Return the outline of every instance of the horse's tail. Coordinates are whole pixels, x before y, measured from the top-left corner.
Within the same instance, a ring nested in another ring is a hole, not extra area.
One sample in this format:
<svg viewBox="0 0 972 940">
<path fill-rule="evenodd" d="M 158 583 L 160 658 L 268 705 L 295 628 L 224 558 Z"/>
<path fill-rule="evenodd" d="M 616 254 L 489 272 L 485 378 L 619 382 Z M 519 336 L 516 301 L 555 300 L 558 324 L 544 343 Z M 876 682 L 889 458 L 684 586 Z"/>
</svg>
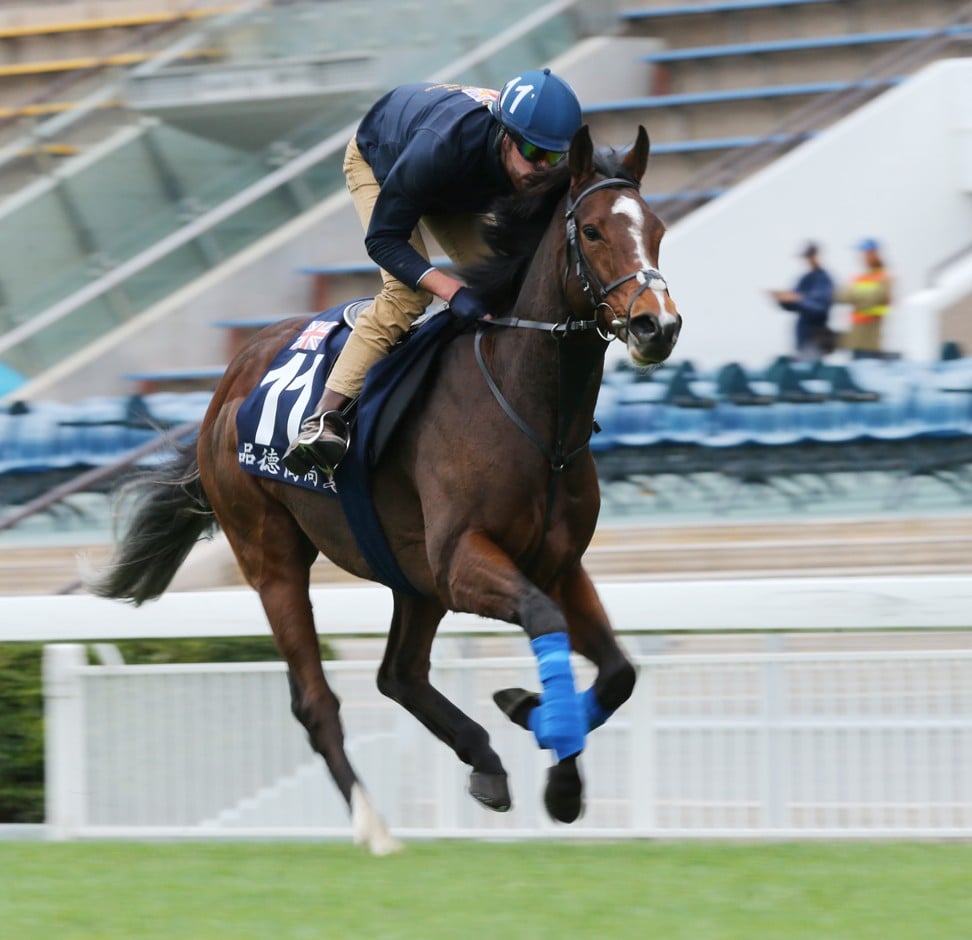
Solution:
<svg viewBox="0 0 972 940">
<path fill-rule="evenodd" d="M 129 600 L 138 605 L 163 593 L 197 541 L 213 532 L 219 526 L 201 482 L 194 439 L 189 445 L 177 445 L 176 455 L 169 463 L 139 474 L 124 486 L 122 496 L 132 498 L 132 509 L 125 532 L 116 543 L 114 553 L 105 569 L 86 581 L 86 587 L 93 594 L 108 598 Z"/>
</svg>

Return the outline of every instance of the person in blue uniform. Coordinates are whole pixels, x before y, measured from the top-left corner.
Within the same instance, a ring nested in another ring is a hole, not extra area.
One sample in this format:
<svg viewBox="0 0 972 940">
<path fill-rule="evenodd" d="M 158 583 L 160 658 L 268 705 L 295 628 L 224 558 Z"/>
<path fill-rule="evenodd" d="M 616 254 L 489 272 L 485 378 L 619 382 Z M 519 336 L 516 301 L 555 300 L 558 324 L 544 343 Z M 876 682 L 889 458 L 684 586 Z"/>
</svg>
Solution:
<svg viewBox="0 0 972 940">
<path fill-rule="evenodd" d="M 523 71 L 496 90 L 452 84 L 426 83 L 398 86 L 376 102 L 364 117 L 347 148 L 343 167 L 348 189 L 366 233 L 365 249 L 381 270 L 382 289 L 358 319 L 344 349 L 327 380 L 324 395 L 283 456 L 290 472 L 304 473 L 315 467 L 331 473 L 348 449 L 349 433 L 344 414 L 361 390 L 368 369 L 385 355 L 436 296 L 447 303 L 458 317 L 479 318 L 489 314 L 478 296 L 453 276 L 431 264 L 419 221 L 458 268 L 469 263 L 486 251 L 478 234 L 478 220 L 496 197 L 525 188 L 531 175 L 561 162 L 581 124 L 581 107 L 572 87 L 548 69 Z"/>
<path fill-rule="evenodd" d="M 801 251 L 801 257 L 806 261 L 807 270 L 791 290 L 779 290 L 769 292 L 781 309 L 797 314 L 795 329 L 795 350 L 797 357 L 803 360 L 817 360 L 834 350 L 834 335 L 828 324 L 829 313 L 834 301 L 834 283 L 830 275 L 820 264 L 818 245 L 810 241 Z"/>
</svg>

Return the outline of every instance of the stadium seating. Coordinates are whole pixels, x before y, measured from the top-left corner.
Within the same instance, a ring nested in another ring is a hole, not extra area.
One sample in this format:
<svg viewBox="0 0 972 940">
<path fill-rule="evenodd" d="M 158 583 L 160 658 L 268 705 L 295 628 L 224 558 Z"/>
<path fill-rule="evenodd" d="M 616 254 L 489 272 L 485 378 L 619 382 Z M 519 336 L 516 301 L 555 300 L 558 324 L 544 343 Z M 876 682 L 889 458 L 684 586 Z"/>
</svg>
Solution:
<svg viewBox="0 0 972 940">
<path fill-rule="evenodd" d="M 74 4 L 46 7 L 40 4 L 29 12 L 0 14 L 0 98 L 12 107 L 39 102 L 24 99 L 43 97 L 46 82 L 70 72 L 82 72 L 138 64 L 153 54 L 146 43 L 176 27 L 226 13 L 236 8 L 239 4 L 228 4 L 191 7 L 181 4 L 159 2 L 151 6 L 135 3 L 115 3 L 113 16 L 111 6 Z M 193 59 L 207 59 L 218 55 L 217 50 L 205 49 L 190 53 Z M 58 101 L 59 108 L 69 108 L 72 102 Z"/>
<path fill-rule="evenodd" d="M 663 19 L 679 16 L 700 16 L 713 14 L 734 13 L 762 9 L 774 9 L 826 3 L 833 4 L 841 0 L 724 0 L 724 2 L 709 2 L 684 4 L 643 9 L 624 10 L 618 15 L 622 20 L 633 21 L 645 21 Z"/>
<path fill-rule="evenodd" d="M 589 106 L 584 110 L 588 114 L 598 114 L 610 112 L 624 112 L 636 110 L 655 110 L 696 105 L 724 105 L 746 100 L 763 100 L 825 94 L 848 90 L 856 84 L 848 81 L 831 81 L 825 80 L 805 83 L 744 88 L 730 88 L 680 94 L 671 94 L 619 99 Z M 883 88 L 899 82 L 901 78 L 883 80 L 879 83 Z M 754 142 L 764 138 L 753 138 Z"/>
<path fill-rule="evenodd" d="M 930 37 L 935 31 L 927 29 L 913 29 L 849 35 L 789 38 L 747 43 L 729 43 L 721 45 L 656 51 L 645 56 L 645 60 L 659 65 L 684 61 L 793 52 L 819 52 L 830 49 L 854 47 L 875 44 L 886 44 Z M 948 35 L 958 37 L 972 34 L 972 27 L 956 27 L 947 31 Z"/>
<path fill-rule="evenodd" d="M 137 384 L 138 395 L 147 395 L 161 391 L 185 391 L 205 389 L 213 390 L 225 370 L 225 366 L 211 366 L 190 368 L 140 371 L 125 374 L 125 378 Z"/>
<path fill-rule="evenodd" d="M 879 78 L 868 77 L 868 68 L 889 58 L 892 49 L 904 52 L 933 37 L 957 10 L 952 0 L 929 0 L 922 4 L 891 0 L 884 4 L 830 0 L 705 0 L 698 2 L 677 2 L 621 11 L 617 16 L 623 33 L 658 38 L 662 44 L 641 58 L 649 68 L 645 95 L 600 102 L 584 109 L 596 137 L 618 137 L 633 118 L 648 126 L 653 140 L 652 200 L 663 204 L 669 222 L 725 190 L 711 187 L 702 174 L 713 161 L 738 161 L 745 176 L 842 116 L 836 99 L 853 94 L 855 105 L 904 79 L 915 65 L 883 66 Z M 834 104 L 829 117 L 818 117 L 819 124 L 791 123 L 786 135 L 779 132 L 784 122 L 810 108 L 825 97 Z M 954 42 L 972 39 L 972 26 L 965 24 L 945 31 Z"/>
<path fill-rule="evenodd" d="M 972 356 L 922 363 L 884 358 L 804 364 L 783 356 L 757 371 L 732 362 L 705 373 L 687 361 L 646 371 L 622 363 L 606 372 L 595 416 L 600 430 L 591 441 L 604 480 L 673 475 L 700 488 L 713 473 L 735 486 L 768 486 L 800 501 L 842 475 L 881 471 L 903 481 L 919 476 L 935 477 L 964 498 L 972 493 L 966 470 L 972 463 Z M 23 474 L 53 474 L 105 465 L 152 439 L 162 429 L 202 418 L 212 393 L 204 390 L 87 399 L 73 404 L 21 402 L 0 415 L 0 506 L 24 491 Z M 221 369 L 132 374 L 147 390 L 172 382 L 214 381 Z"/>
<path fill-rule="evenodd" d="M 163 393 L 145 396 L 92 398 L 72 404 L 41 402 L 19 405 L 0 413 L 0 475 L 68 468 L 84 469 L 113 463 L 122 455 L 156 437 L 159 430 L 190 421 L 201 420 L 211 397 L 209 392 L 186 394 Z"/>
</svg>

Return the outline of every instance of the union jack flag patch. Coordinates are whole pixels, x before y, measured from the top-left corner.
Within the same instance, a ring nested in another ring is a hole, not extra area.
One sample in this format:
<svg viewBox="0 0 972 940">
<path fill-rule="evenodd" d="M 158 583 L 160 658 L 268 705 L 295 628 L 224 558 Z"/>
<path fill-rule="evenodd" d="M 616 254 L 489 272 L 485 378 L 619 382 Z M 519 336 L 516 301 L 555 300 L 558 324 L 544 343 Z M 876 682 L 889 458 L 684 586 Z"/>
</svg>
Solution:
<svg viewBox="0 0 972 940">
<path fill-rule="evenodd" d="M 338 323 L 332 321 L 312 320 L 295 339 L 289 348 L 291 350 L 304 350 L 313 352 L 317 351 L 321 343 Z"/>
</svg>

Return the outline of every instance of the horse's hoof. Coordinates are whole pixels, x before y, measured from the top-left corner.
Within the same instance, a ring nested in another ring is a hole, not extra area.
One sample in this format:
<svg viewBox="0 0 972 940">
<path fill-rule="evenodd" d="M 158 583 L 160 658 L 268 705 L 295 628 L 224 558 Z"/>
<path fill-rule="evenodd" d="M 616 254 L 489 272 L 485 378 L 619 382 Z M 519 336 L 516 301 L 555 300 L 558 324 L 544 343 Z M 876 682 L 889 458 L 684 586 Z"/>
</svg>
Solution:
<svg viewBox="0 0 972 940">
<path fill-rule="evenodd" d="M 510 720 L 524 729 L 529 730 L 528 720 L 530 712 L 540 704 L 540 696 L 536 693 L 530 692 L 521 688 L 508 688 L 496 691 L 493 695 L 494 702 Z"/>
<path fill-rule="evenodd" d="M 544 795 L 544 803 L 550 818 L 563 823 L 572 823 L 581 815 L 583 808 L 582 783 L 574 756 L 565 759 L 549 768 L 547 784 Z"/>
<path fill-rule="evenodd" d="M 511 807 L 511 797 L 509 789 L 507 773 L 490 773 L 473 771 L 470 775 L 469 782 L 469 793 L 480 803 L 488 808 L 498 812 L 507 812 Z"/>
</svg>

